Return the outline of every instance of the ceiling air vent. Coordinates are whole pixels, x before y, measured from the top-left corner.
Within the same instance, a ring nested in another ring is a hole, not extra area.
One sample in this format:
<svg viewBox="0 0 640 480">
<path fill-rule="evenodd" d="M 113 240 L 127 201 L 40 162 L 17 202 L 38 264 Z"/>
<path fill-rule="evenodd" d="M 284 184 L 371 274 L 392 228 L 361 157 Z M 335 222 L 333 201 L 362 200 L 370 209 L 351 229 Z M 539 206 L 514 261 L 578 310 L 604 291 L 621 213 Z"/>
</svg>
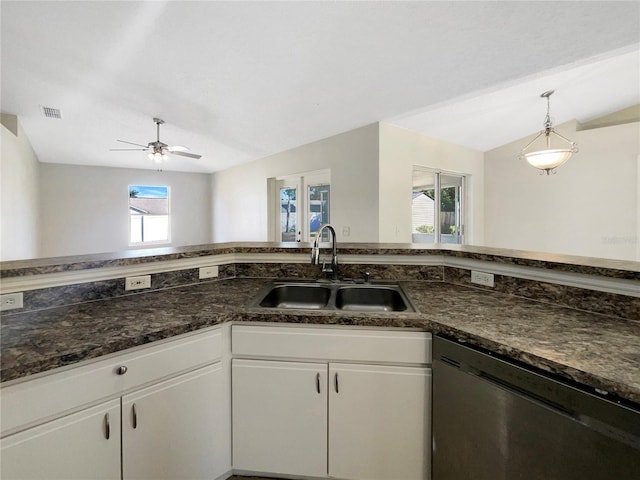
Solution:
<svg viewBox="0 0 640 480">
<path fill-rule="evenodd" d="M 62 112 L 58 109 L 44 106 L 41 106 L 41 110 L 44 117 L 49 118 L 61 119 L 62 118 L 61 113 Z"/>
</svg>

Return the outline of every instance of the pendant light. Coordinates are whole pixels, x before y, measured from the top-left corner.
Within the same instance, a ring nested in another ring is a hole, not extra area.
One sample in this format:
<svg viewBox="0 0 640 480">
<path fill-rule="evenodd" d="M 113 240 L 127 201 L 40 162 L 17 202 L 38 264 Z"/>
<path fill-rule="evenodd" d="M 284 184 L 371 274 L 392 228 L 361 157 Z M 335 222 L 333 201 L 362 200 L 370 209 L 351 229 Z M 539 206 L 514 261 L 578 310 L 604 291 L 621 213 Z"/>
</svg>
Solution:
<svg viewBox="0 0 640 480">
<path fill-rule="evenodd" d="M 547 112 L 544 123 L 544 129 L 528 144 L 520 151 L 519 159 L 526 159 L 529 164 L 547 174 L 555 173 L 555 169 L 563 164 L 570 158 L 572 154 L 578 152 L 577 143 L 570 140 L 555 131 L 552 125 L 550 114 L 550 97 L 554 92 L 554 90 L 550 90 L 541 94 L 540 96 L 547 99 Z M 551 135 L 554 135 L 569 144 L 569 148 L 553 148 L 551 145 Z M 544 147 L 528 152 L 525 151 L 544 135 Z"/>
</svg>

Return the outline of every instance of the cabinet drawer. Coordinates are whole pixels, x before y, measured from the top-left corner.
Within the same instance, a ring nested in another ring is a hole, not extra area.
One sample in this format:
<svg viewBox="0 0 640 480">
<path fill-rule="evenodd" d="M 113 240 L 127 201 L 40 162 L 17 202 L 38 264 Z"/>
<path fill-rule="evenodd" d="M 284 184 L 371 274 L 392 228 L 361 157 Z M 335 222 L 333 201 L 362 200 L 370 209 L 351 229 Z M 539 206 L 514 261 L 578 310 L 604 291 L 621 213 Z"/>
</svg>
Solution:
<svg viewBox="0 0 640 480">
<path fill-rule="evenodd" d="M 222 355 L 222 330 L 218 329 L 204 333 L 190 334 L 152 346 L 136 349 L 130 352 L 111 356 L 107 359 L 85 363 L 73 368 L 1 388 L 1 427 L 3 436 L 25 427 L 33 425 L 109 396 L 116 396 L 123 392 L 220 359 Z M 126 367 L 126 373 L 118 374 L 119 367 Z"/>
<path fill-rule="evenodd" d="M 374 330 L 347 328 L 319 328 L 233 325 L 232 330 L 232 352 L 234 356 L 266 357 L 340 361 L 427 364 L 431 364 L 431 332 L 410 332 L 394 330 Z"/>
</svg>

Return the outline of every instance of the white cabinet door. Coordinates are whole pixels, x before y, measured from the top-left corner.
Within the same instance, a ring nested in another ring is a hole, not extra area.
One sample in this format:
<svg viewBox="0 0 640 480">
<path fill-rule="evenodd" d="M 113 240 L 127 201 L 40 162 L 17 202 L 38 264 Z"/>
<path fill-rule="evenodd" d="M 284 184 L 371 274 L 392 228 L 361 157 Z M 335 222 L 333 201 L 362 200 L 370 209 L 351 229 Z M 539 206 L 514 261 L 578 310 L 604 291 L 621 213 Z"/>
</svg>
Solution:
<svg viewBox="0 0 640 480">
<path fill-rule="evenodd" d="M 329 476 L 344 479 L 393 480 L 423 480 L 430 477 L 430 400 L 431 370 L 427 368 L 341 364 L 331 363 L 329 369 Z"/>
<path fill-rule="evenodd" d="M 112 480 L 120 478 L 120 400 L 116 399 L 7 437 L 0 441 L 0 456 L 1 472 L 0 477 L 4 480 L 14 479 L 79 480 L 107 479 Z"/>
<path fill-rule="evenodd" d="M 235 470 L 306 476 L 327 476 L 327 364 L 233 359 L 232 364 L 233 464 Z"/>
<path fill-rule="evenodd" d="M 123 476 L 124 480 L 145 479 L 210 479 L 218 477 L 227 470 L 228 461 L 218 455 L 227 451 L 230 439 L 218 429 L 221 422 L 219 416 L 225 413 L 222 365 L 218 363 L 155 385 L 122 397 L 122 442 Z"/>
</svg>

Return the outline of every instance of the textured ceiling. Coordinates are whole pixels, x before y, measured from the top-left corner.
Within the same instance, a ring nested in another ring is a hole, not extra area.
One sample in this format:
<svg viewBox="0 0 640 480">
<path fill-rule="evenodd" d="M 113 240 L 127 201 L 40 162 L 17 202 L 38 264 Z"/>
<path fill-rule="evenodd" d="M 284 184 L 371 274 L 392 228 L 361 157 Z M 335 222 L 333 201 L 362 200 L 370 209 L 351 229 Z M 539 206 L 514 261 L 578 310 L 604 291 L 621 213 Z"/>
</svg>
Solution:
<svg viewBox="0 0 640 480">
<path fill-rule="evenodd" d="M 203 156 L 200 161 L 172 156 L 165 170 L 212 172 L 378 121 L 385 121 L 484 151 L 538 130 L 546 110 L 538 94 L 555 87 L 552 109 L 556 123 L 571 119 L 587 120 L 639 102 L 640 2 L 194 2 L 184 1 L 162 2 L 15 2 L 1 1 L 1 111 L 17 115 L 41 162 L 154 169 L 142 152 L 111 152 L 121 139 L 144 144 L 155 139 L 154 116 L 165 120 L 160 139 L 171 145 L 184 145 Z M 39 106 L 60 108 L 62 120 L 44 119 Z"/>
</svg>

